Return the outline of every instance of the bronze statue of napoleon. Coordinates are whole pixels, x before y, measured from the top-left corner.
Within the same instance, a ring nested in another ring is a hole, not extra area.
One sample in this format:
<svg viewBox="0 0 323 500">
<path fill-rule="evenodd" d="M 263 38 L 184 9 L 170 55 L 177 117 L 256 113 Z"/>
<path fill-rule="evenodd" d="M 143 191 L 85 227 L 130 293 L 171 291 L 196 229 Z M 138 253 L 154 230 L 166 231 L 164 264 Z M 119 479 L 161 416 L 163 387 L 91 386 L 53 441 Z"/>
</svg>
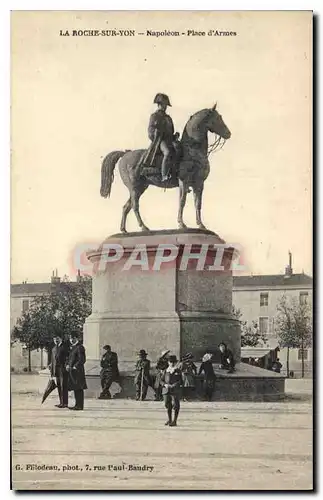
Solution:
<svg viewBox="0 0 323 500">
<path fill-rule="evenodd" d="M 172 119 L 166 112 L 167 106 L 171 106 L 169 97 L 165 94 L 158 93 L 154 100 L 158 108 L 150 117 L 148 129 L 148 134 L 151 144 L 147 150 L 123 151 L 115 151 L 108 154 L 103 160 L 101 170 L 101 196 L 109 198 L 114 177 L 114 168 L 119 161 L 120 175 L 129 192 L 129 198 L 123 208 L 121 223 L 121 232 L 126 232 L 126 221 L 128 213 L 133 209 L 140 227 L 144 231 L 150 231 L 144 223 L 139 212 L 139 199 L 149 185 L 154 185 L 165 189 L 179 187 L 180 191 L 180 200 L 177 220 L 179 228 L 186 228 L 183 219 L 183 211 L 189 189 L 193 190 L 196 213 L 196 223 L 199 228 L 206 229 L 201 218 L 202 195 L 205 181 L 209 174 L 210 166 L 208 158 L 210 153 L 222 147 L 226 141 L 231 137 L 231 133 L 218 112 L 216 103 L 212 108 L 202 109 L 191 116 L 186 124 L 180 142 L 178 133 L 174 134 L 174 125 Z M 215 134 L 215 141 L 209 148 L 208 141 L 208 132 Z"/>
</svg>

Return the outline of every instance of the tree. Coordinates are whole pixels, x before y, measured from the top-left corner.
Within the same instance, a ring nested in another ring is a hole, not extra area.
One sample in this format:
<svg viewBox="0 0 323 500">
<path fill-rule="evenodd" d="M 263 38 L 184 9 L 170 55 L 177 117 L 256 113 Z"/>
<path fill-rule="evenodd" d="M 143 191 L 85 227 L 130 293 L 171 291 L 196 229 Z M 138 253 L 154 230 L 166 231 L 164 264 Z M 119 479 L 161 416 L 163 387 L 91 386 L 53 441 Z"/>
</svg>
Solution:
<svg viewBox="0 0 323 500">
<path fill-rule="evenodd" d="M 312 344 L 312 323 L 311 306 L 305 303 L 300 303 L 295 299 L 289 300 L 283 295 L 277 307 L 277 316 L 275 320 L 275 330 L 281 347 L 287 347 L 287 375 L 289 378 L 289 352 L 290 348 L 296 348 L 301 349 L 302 371 L 302 377 L 303 379 L 305 370 L 304 357 L 304 349 L 310 347 Z"/>
<path fill-rule="evenodd" d="M 241 332 L 241 347 L 255 347 L 267 343 L 267 339 L 266 335 L 260 332 L 258 325 L 256 321 L 252 321 L 250 326 L 246 321 L 242 320 L 242 315 L 241 311 L 233 306 L 232 309 L 232 315 L 240 322 Z"/>
<path fill-rule="evenodd" d="M 12 331 L 12 342 L 19 341 L 27 347 L 29 355 L 28 371 L 31 371 L 30 360 L 30 352 L 35 349 L 44 348 L 50 353 L 53 342 L 53 338 L 56 334 L 62 336 L 64 340 L 68 339 L 69 334 L 75 332 L 82 336 L 83 327 L 86 317 L 91 314 L 91 297 L 92 279 L 89 277 L 83 277 L 77 282 L 71 282 L 66 280 L 55 285 L 49 293 L 36 297 L 33 301 L 28 311 L 24 313 L 18 320 Z"/>
</svg>

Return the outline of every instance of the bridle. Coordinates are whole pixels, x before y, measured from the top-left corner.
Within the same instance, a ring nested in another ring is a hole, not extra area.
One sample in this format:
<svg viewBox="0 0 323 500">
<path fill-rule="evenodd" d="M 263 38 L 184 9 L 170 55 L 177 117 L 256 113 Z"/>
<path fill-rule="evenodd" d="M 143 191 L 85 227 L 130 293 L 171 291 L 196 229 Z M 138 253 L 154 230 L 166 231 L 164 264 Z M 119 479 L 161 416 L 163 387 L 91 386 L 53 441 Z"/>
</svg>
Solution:
<svg viewBox="0 0 323 500">
<path fill-rule="evenodd" d="M 221 137 L 221 136 L 216 134 L 215 142 L 211 144 L 208 148 L 207 156 L 209 157 L 211 153 L 220 151 L 223 147 L 226 141 L 227 140 Z M 221 141 L 221 140 L 223 140 L 222 144 Z"/>
<path fill-rule="evenodd" d="M 218 134 L 215 133 L 215 140 L 213 144 L 211 144 L 208 148 L 207 155 L 208 157 L 212 154 L 211 153 L 220 151 L 223 147 L 226 141 L 223 137 Z M 213 113 L 216 109 L 217 104 L 216 103 L 210 111 L 209 116 Z M 221 138 L 224 141 L 222 142 L 221 143 Z"/>
</svg>

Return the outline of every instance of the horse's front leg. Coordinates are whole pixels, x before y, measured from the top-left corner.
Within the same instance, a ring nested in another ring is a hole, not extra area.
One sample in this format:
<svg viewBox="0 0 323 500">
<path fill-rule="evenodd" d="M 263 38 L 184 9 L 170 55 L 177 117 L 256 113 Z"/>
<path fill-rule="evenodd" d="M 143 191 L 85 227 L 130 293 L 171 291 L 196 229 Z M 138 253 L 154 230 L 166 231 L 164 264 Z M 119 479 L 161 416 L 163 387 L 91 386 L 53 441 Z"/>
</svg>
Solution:
<svg viewBox="0 0 323 500">
<path fill-rule="evenodd" d="M 197 185 L 199 186 L 193 186 L 194 195 L 194 199 L 196 214 L 196 222 L 197 226 L 201 229 L 206 229 L 201 219 L 202 196 L 203 195 L 204 183 L 202 184 Z"/>
<path fill-rule="evenodd" d="M 186 203 L 186 199 L 187 195 L 188 187 L 183 181 L 179 180 L 179 201 L 178 220 L 177 218 L 179 228 L 183 229 L 187 228 L 183 221 L 183 210 Z"/>
</svg>

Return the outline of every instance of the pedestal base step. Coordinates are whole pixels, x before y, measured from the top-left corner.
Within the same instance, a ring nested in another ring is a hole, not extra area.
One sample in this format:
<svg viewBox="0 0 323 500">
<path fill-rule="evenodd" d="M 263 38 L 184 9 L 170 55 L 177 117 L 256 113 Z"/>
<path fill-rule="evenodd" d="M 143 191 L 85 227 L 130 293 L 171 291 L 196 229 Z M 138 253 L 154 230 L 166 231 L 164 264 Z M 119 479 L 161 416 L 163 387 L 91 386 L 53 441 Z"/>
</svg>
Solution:
<svg viewBox="0 0 323 500">
<path fill-rule="evenodd" d="M 217 401 L 278 401 L 285 398 L 285 377 L 270 371 L 240 363 L 234 373 L 230 374 L 222 370 L 215 369 L 216 379 L 212 400 Z M 121 372 L 121 377 L 120 384 L 114 382 L 110 388 L 110 392 L 113 399 L 127 398 L 131 399 L 135 399 L 135 391 L 133 374 Z M 88 389 L 84 395 L 89 398 L 97 398 L 101 391 L 100 377 L 97 375 L 87 375 L 87 381 Z M 187 391 L 181 395 L 189 400 L 204 400 L 204 386 L 202 377 L 197 377 L 195 390 Z M 149 386 L 146 399 L 149 400 L 154 400 L 155 396 L 155 392 L 153 388 Z"/>
</svg>

